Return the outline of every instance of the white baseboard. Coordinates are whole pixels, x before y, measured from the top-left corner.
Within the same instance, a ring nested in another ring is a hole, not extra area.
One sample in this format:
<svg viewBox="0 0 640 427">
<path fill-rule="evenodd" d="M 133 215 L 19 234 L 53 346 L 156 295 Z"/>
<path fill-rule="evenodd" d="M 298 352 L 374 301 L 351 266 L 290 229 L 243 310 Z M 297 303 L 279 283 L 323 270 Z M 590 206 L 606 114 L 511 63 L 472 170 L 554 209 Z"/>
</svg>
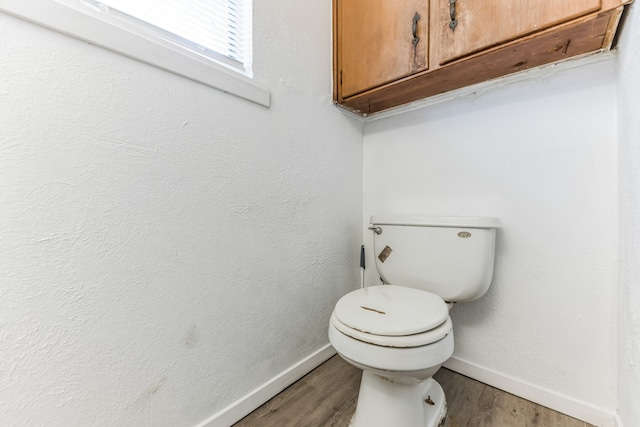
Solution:
<svg viewBox="0 0 640 427">
<path fill-rule="evenodd" d="M 229 427 L 249 414 L 276 395 L 311 371 L 337 353 L 329 343 L 317 351 L 286 370 L 277 375 L 269 381 L 235 402 L 213 415 L 203 422 L 197 425 L 197 427 Z"/>
<path fill-rule="evenodd" d="M 624 424 L 622 420 L 619 415 L 620 414 L 616 414 L 615 421 L 616 422 L 615 425 L 617 427 L 624 427 Z"/>
<path fill-rule="evenodd" d="M 446 368 L 484 383 L 554 410 L 589 423 L 599 427 L 623 427 L 616 415 L 615 411 L 596 406 L 520 380 L 496 371 L 477 365 L 454 356 L 443 364 Z"/>
</svg>

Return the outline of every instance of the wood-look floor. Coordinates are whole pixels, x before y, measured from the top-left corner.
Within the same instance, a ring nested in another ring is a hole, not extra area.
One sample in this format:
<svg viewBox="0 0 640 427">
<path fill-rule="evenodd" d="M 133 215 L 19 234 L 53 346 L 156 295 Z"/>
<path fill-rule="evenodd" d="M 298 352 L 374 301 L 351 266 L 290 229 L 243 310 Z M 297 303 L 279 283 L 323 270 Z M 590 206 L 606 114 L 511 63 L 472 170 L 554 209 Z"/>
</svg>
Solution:
<svg viewBox="0 0 640 427">
<path fill-rule="evenodd" d="M 339 356 L 335 356 L 234 425 L 234 427 L 347 427 L 355 410 L 361 375 L 361 371 L 344 362 Z M 476 426 L 499 427 L 593 427 L 592 425 L 564 415 L 443 368 L 433 377 L 441 384 L 447 397 L 448 411 L 443 427 L 459 427 Z"/>
</svg>

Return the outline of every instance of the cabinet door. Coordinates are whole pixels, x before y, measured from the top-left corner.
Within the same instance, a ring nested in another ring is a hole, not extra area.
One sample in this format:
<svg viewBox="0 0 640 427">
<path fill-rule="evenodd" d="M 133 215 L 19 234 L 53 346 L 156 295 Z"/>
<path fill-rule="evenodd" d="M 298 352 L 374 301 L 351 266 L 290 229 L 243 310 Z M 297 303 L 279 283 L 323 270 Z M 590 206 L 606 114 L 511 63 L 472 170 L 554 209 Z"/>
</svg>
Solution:
<svg viewBox="0 0 640 427">
<path fill-rule="evenodd" d="M 428 0 L 339 0 L 335 1 L 337 17 L 336 45 L 337 57 L 337 75 L 340 98 L 346 98 L 350 96 L 428 68 L 427 62 L 429 41 L 428 36 L 429 6 Z"/>
<path fill-rule="evenodd" d="M 544 29 L 600 9 L 602 0 L 561 0 L 557 1 L 541 0 L 432 0 L 432 28 L 438 52 L 438 63 L 443 64 L 467 55 L 523 36 L 536 31 Z M 457 21 L 457 25 L 452 24 L 453 18 Z"/>
</svg>

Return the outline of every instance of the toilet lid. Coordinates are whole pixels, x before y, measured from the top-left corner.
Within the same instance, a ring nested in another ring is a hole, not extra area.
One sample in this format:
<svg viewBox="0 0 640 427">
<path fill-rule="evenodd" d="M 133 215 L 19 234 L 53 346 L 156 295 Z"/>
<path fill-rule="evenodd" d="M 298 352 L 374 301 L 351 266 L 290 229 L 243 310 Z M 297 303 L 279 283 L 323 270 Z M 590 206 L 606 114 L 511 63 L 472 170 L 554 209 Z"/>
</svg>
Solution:
<svg viewBox="0 0 640 427">
<path fill-rule="evenodd" d="M 334 312 L 338 321 L 351 328 L 369 334 L 384 336 L 404 336 L 418 334 L 435 328 L 442 324 L 448 317 L 448 309 L 444 301 L 437 295 L 416 289 L 393 285 L 379 285 L 359 289 L 344 296 L 337 303 Z"/>
</svg>

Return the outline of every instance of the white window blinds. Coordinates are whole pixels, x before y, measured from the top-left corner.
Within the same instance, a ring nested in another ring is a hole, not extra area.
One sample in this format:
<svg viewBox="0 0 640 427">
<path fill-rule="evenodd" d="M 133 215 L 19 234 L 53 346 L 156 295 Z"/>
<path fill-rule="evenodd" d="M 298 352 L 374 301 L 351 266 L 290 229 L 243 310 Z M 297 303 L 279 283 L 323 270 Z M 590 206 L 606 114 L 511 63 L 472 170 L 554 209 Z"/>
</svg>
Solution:
<svg viewBox="0 0 640 427">
<path fill-rule="evenodd" d="M 145 28 L 149 33 L 200 54 L 246 72 L 250 66 L 251 34 L 250 17 L 246 0 L 158 0 L 151 2 L 147 0 L 83 0 L 83 2 L 96 8 L 102 12 L 113 15 L 117 18 L 134 21 Z"/>
<path fill-rule="evenodd" d="M 0 12 L 5 12 L 70 36 L 83 40 L 148 64 L 267 107 L 270 105 L 270 90 L 253 79 L 252 66 L 252 0 L 0 0 Z"/>
</svg>

